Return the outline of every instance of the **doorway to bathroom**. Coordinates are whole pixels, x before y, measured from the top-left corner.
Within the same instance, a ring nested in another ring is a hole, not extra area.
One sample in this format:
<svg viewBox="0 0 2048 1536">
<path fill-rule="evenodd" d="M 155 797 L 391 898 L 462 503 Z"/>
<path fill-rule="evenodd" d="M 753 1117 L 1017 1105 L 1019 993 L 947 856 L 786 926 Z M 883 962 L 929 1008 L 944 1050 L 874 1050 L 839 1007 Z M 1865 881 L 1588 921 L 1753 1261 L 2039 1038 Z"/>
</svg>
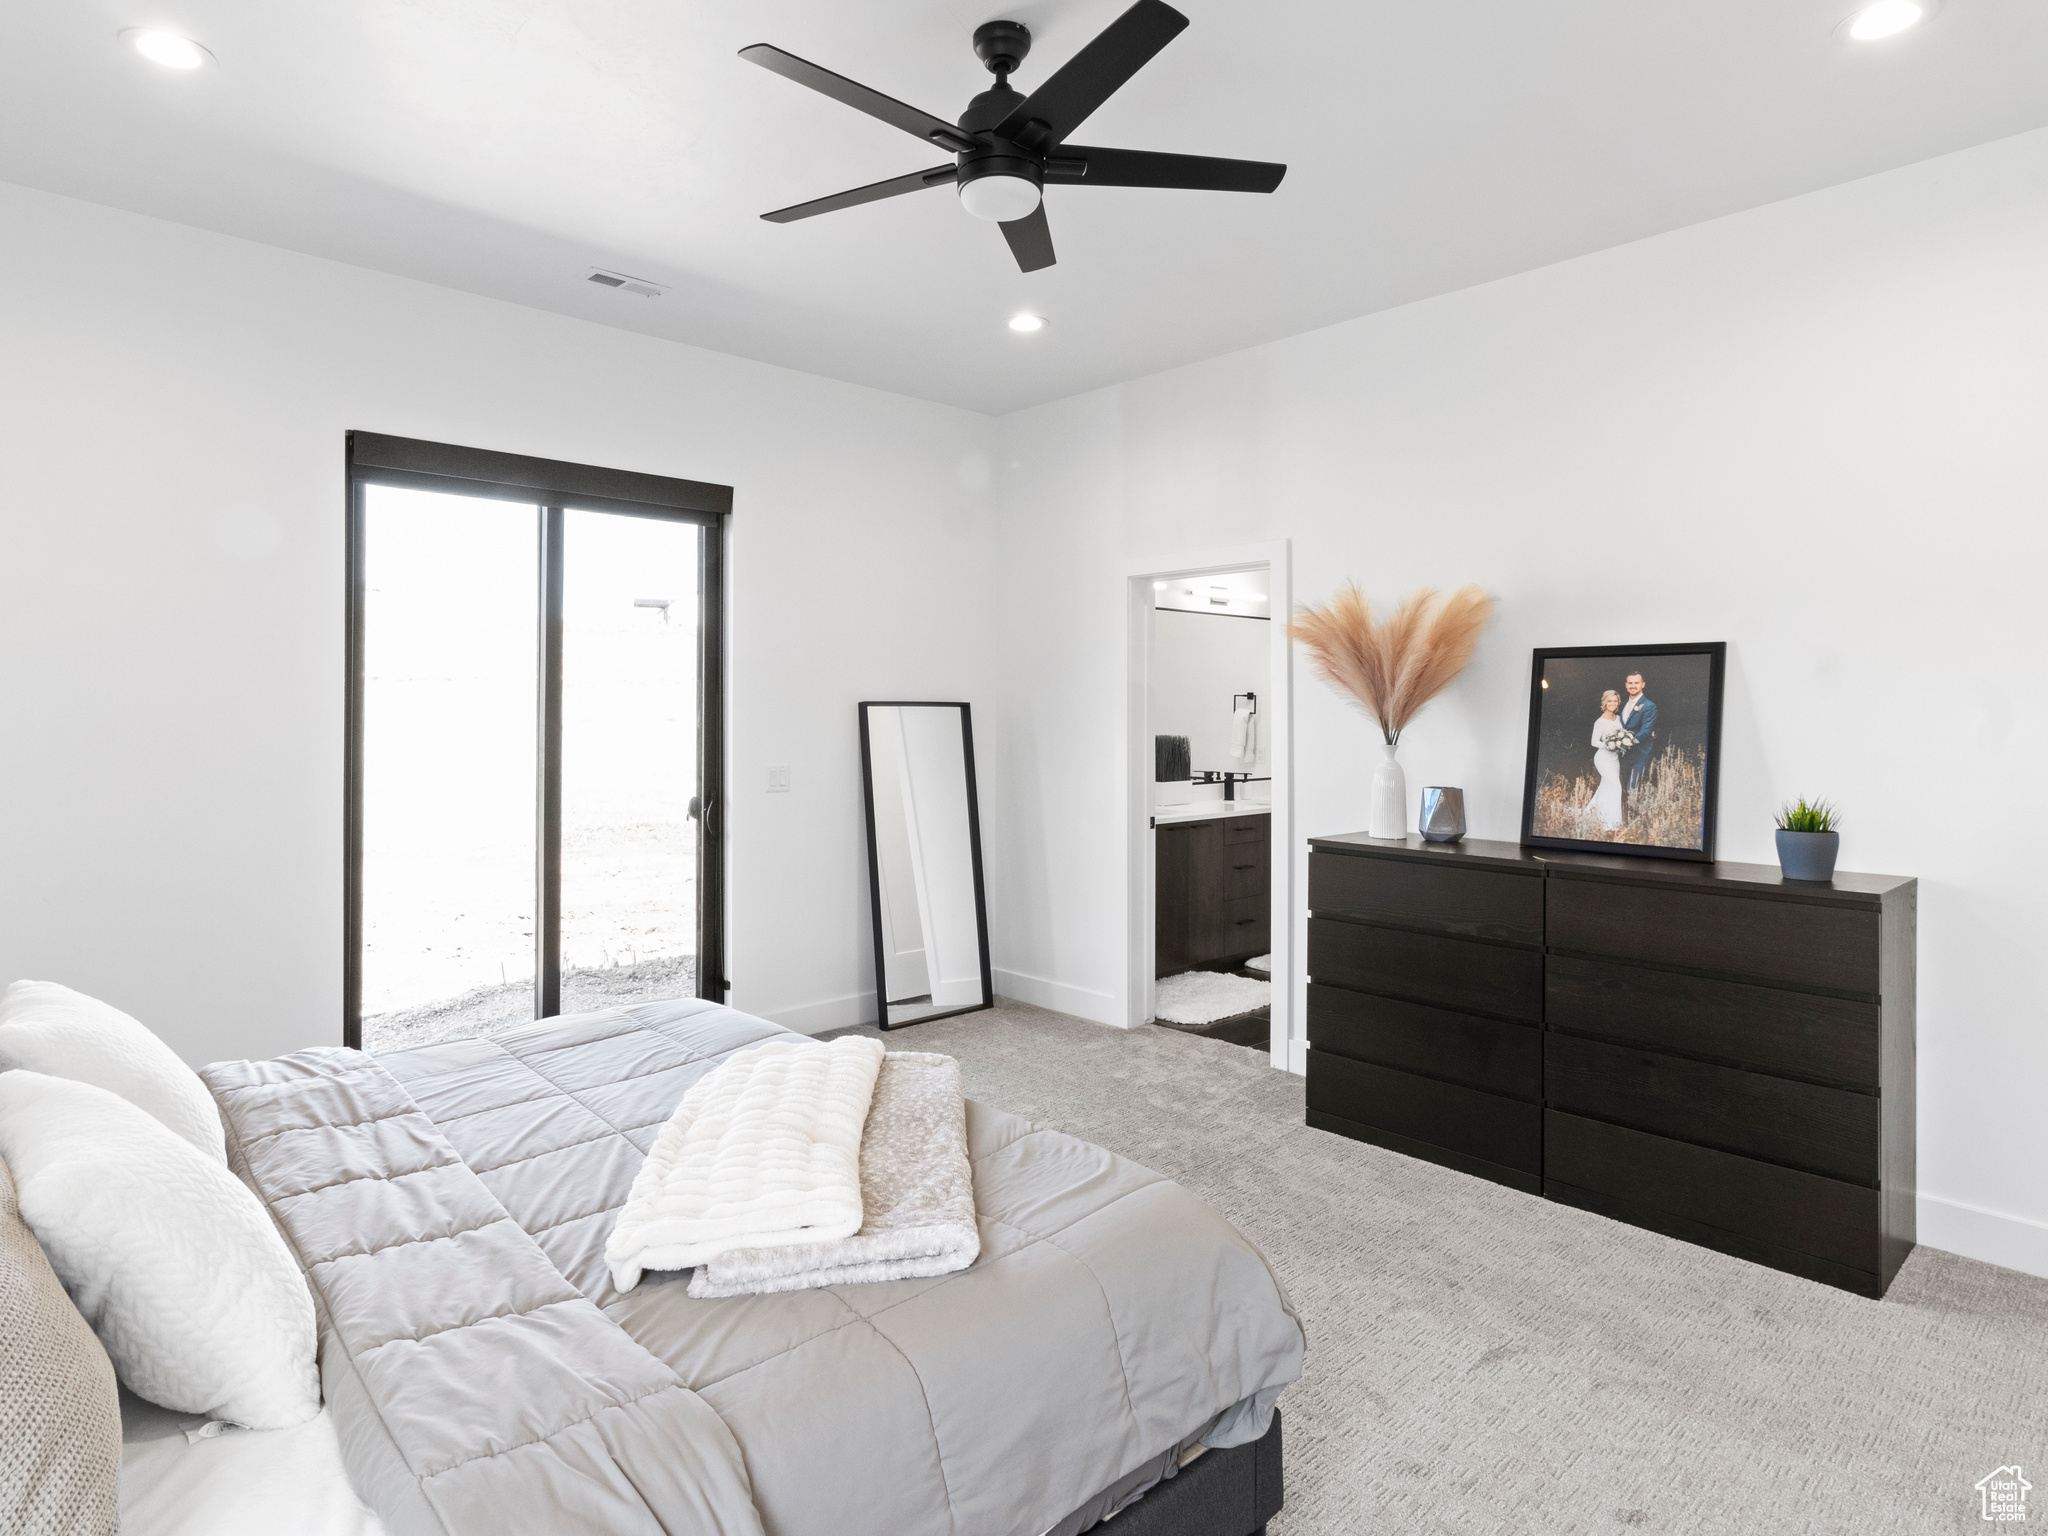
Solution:
<svg viewBox="0 0 2048 1536">
<path fill-rule="evenodd" d="M 1287 648 L 1287 563 L 1285 543 L 1152 563 L 1131 572 L 1130 1023 L 1150 1023 L 1269 1052 L 1276 1066 L 1297 1068 L 1291 1021 L 1298 1016 L 1291 916 L 1296 873 L 1292 856 Z"/>
</svg>

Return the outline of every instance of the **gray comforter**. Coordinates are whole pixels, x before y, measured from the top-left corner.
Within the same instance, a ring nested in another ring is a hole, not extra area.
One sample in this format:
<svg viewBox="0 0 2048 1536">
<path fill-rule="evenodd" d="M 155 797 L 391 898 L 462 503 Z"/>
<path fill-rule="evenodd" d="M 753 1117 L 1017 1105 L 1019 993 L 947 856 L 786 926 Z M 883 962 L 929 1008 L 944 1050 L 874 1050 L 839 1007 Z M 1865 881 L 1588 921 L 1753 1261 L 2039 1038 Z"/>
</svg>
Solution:
<svg viewBox="0 0 2048 1536">
<path fill-rule="evenodd" d="M 571 1017 L 515 1033 L 375 1058 L 334 1047 L 205 1069 L 228 1129 L 231 1161 L 268 1204 L 305 1268 L 319 1308 L 322 1380 L 353 1479 L 394 1535 L 531 1531 L 727 1536 L 1027 1536 L 1075 1528 L 1122 1491 L 1151 1480 L 1190 1439 L 1235 1445 L 1262 1433 L 1278 1391 L 1299 1376 L 1304 1342 L 1296 1319 L 1264 1260 L 1221 1216 L 1172 1182 L 1093 1146 L 970 1102 L 967 1125 L 983 1251 L 972 1268 L 946 1277 L 717 1300 L 691 1300 L 684 1275 L 651 1275 L 625 1297 L 612 1289 L 602 1255 L 610 1226 L 652 1139 L 691 1083 L 733 1052 L 789 1032 L 711 1003 L 686 1000 Z"/>
</svg>

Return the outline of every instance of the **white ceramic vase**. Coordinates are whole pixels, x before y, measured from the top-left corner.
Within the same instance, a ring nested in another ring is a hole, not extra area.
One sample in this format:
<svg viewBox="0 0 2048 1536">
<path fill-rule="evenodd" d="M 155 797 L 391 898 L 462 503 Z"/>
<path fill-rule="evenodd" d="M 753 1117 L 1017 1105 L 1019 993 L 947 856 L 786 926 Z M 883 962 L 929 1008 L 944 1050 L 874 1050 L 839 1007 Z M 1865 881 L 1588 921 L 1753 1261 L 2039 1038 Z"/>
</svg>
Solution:
<svg viewBox="0 0 2048 1536">
<path fill-rule="evenodd" d="M 1404 771 L 1396 760 L 1397 744 L 1389 743 L 1383 745 L 1383 758 L 1373 774 L 1368 835 L 1375 838 L 1402 839 L 1408 833 Z"/>
</svg>

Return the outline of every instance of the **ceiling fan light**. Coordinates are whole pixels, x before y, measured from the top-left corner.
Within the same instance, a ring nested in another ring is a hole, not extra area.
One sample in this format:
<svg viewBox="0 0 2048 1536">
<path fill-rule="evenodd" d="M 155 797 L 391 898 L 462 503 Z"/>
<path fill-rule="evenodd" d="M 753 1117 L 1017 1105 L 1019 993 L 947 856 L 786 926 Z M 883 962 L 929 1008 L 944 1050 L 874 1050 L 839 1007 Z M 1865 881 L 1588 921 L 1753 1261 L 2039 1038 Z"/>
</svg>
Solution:
<svg viewBox="0 0 2048 1536">
<path fill-rule="evenodd" d="M 959 197 L 962 205 L 972 216 L 989 221 L 1006 222 L 1026 217 L 1038 208 L 1041 198 L 1040 186 L 1027 178 L 1007 175 L 986 175 L 959 184 Z"/>
</svg>

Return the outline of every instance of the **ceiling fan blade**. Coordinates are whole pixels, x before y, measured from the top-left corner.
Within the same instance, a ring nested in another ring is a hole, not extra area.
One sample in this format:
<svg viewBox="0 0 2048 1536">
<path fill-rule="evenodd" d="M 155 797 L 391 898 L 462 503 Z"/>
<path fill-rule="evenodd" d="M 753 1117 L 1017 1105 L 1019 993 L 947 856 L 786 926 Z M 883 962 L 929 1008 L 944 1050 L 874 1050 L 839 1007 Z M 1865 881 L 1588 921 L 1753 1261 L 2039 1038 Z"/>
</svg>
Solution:
<svg viewBox="0 0 2048 1536">
<path fill-rule="evenodd" d="M 1046 179 L 1060 184 L 1165 188 L 1270 193 L 1277 188 L 1287 171 L 1285 164 L 1077 145 L 1060 145 L 1046 164 Z M 1075 161 L 1085 165 L 1085 171 L 1076 174 Z"/>
<path fill-rule="evenodd" d="M 965 153 L 975 147 L 975 141 L 954 125 L 768 44 L 756 44 L 740 50 L 740 57 L 954 153 Z"/>
<path fill-rule="evenodd" d="M 1188 18 L 1160 0 L 1139 0 L 1019 104 L 993 131 L 999 136 L 1017 139 L 1032 121 L 1043 123 L 1046 129 L 1025 136 L 1029 147 L 1049 146 L 1074 130 L 1189 24 Z"/>
<path fill-rule="evenodd" d="M 957 179 L 957 165 L 946 165 L 868 185 L 767 213 L 760 217 L 769 222 L 786 223 L 952 182 Z"/>
<path fill-rule="evenodd" d="M 1030 272 L 1050 267 L 1056 259 L 1043 201 L 1031 214 L 1019 219 L 1001 222 L 999 226 L 1022 272 Z"/>
</svg>

